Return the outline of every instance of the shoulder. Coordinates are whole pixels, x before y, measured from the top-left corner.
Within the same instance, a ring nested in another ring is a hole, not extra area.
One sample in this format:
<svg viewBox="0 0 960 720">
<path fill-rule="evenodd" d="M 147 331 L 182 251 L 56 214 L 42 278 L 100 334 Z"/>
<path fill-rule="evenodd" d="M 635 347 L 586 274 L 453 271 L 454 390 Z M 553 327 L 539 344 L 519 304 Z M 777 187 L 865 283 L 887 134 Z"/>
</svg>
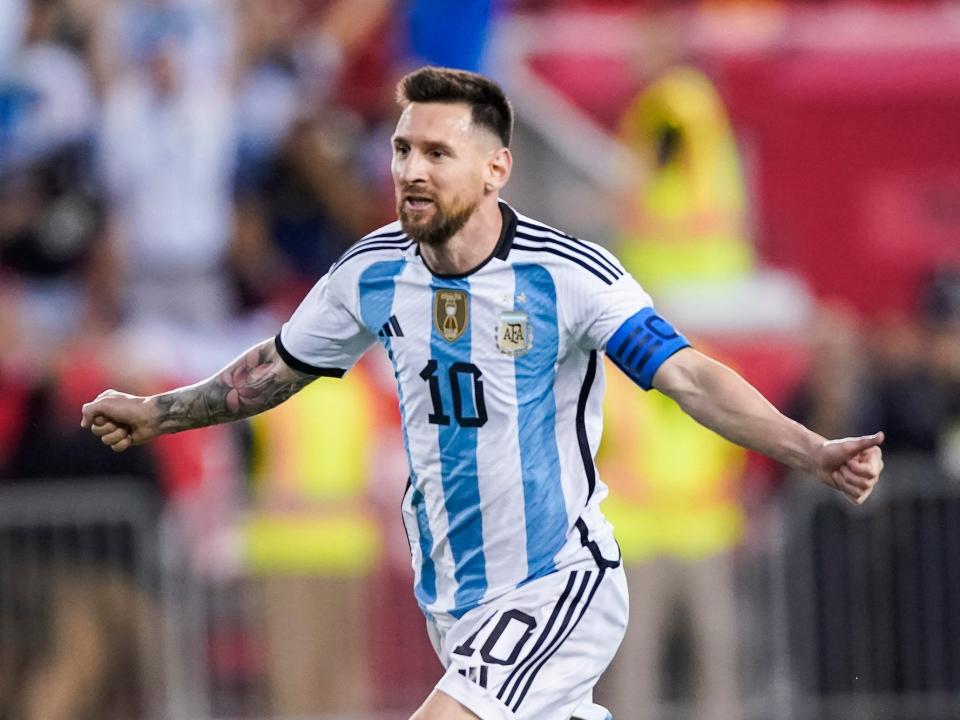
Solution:
<svg viewBox="0 0 960 720">
<path fill-rule="evenodd" d="M 588 283 L 597 282 L 610 286 L 625 274 L 623 267 L 613 254 L 598 244 L 583 240 L 532 218 L 517 213 L 517 225 L 512 249 L 519 251 L 516 260 L 523 261 L 529 259 L 567 273 Z"/>
<path fill-rule="evenodd" d="M 368 234 L 348 248 L 329 270 L 329 275 L 346 274 L 356 277 L 370 266 L 383 261 L 400 260 L 414 245 L 400 226 L 399 221 L 395 221 Z"/>
</svg>

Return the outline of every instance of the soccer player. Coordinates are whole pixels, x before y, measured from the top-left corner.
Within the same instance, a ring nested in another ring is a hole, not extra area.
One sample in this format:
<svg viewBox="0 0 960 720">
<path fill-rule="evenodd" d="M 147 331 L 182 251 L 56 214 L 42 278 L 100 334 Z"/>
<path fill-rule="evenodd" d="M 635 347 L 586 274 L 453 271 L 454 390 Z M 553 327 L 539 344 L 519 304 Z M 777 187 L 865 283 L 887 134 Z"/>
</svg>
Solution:
<svg viewBox="0 0 960 720">
<path fill-rule="evenodd" d="M 608 713 L 591 702 L 592 689 L 622 640 L 628 612 L 624 577 L 613 532 L 598 508 L 606 492 L 593 463 L 600 439 L 604 352 L 641 387 L 665 392 L 696 420 L 731 440 L 806 472 L 860 504 L 868 497 L 880 475 L 882 434 L 829 441 L 783 416 L 738 375 L 690 347 L 686 339 L 653 309 L 650 298 L 607 251 L 523 216 L 498 198 L 511 173 L 512 108 L 499 86 L 478 74 L 428 67 L 405 76 L 397 86 L 403 110 L 394 134 L 392 167 L 399 221 L 373 232 L 349 249 L 314 287 L 275 338 L 265 340 L 208 380 L 152 397 L 136 397 L 109 389 L 83 408 L 82 423 L 117 452 L 167 433 L 241 419 L 274 407 L 320 376 L 340 377 L 377 341 L 394 364 L 410 475 L 402 506 L 415 574 L 415 596 L 426 617 L 429 636 L 446 671 L 413 720 L 568 720 L 606 720 Z"/>
</svg>

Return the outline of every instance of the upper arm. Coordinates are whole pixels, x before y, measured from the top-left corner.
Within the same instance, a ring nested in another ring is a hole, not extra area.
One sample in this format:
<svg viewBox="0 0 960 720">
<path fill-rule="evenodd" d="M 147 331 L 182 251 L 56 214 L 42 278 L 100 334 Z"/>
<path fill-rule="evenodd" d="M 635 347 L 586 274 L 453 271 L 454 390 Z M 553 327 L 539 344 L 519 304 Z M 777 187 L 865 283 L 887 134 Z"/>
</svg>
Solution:
<svg viewBox="0 0 960 720">
<path fill-rule="evenodd" d="M 653 385 L 654 378 L 665 364 L 690 345 L 689 341 L 651 307 L 646 307 L 627 318 L 609 339 L 606 346 L 607 355 L 624 373 L 645 390 L 649 390 Z"/>
<path fill-rule="evenodd" d="M 700 388 L 703 374 L 714 361 L 691 347 L 685 347 L 674 353 L 659 366 L 652 378 L 652 387 L 675 400 L 697 392 Z"/>
<path fill-rule="evenodd" d="M 374 342 L 374 338 L 357 317 L 355 294 L 350 292 L 349 278 L 345 272 L 343 276 L 327 274 L 314 286 L 282 328 L 275 340 L 276 349 L 283 361 L 294 370 L 315 376 L 341 377 Z"/>
</svg>

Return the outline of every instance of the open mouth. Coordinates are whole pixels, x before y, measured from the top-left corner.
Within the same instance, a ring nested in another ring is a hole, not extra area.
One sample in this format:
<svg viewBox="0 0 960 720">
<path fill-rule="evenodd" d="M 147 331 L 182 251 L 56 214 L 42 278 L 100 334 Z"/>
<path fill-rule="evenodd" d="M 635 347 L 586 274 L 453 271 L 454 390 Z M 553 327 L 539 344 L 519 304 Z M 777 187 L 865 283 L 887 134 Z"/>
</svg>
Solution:
<svg viewBox="0 0 960 720">
<path fill-rule="evenodd" d="M 407 209 L 414 210 L 423 210 L 433 205 L 433 201 L 430 197 L 422 196 L 409 195 L 404 197 L 404 205 Z"/>
</svg>

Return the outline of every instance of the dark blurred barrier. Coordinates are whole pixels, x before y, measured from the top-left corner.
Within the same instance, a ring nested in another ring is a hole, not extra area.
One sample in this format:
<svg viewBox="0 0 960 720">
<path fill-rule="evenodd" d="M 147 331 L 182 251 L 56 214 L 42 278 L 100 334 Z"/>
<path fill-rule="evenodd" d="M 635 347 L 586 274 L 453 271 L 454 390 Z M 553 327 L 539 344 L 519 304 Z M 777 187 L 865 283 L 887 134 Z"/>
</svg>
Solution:
<svg viewBox="0 0 960 720">
<path fill-rule="evenodd" d="M 201 717 L 207 691 L 195 671 L 199 657 L 193 642 L 200 639 L 199 615 L 191 613 L 190 584 L 174 589 L 177 568 L 170 550 L 161 553 L 161 515 L 151 496 L 136 483 L 120 479 L 98 482 L 38 482 L 0 487 L 0 718 L 7 720 L 73 720 L 141 717 L 146 718 Z"/>
<path fill-rule="evenodd" d="M 0 720 L 202 720 L 208 718 L 261 718 L 268 717 L 261 632 L 262 608 L 257 605 L 254 581 L 231 563 L 199 573 L 191 566 L 186 534 L 173 513 L 159 509 L 142 484 L 116 479 L 84 482 L 41 481 L 0 487 Z M 384 573 L 376 582 L 369 633 L 378 639 L 373 682 L 380 707 L 416 707 L 442 672 L 425 639 L 421 616 L 409 596 L 409 580 Z M 408 717 L 381 712 L 377 718 Z"/>
<path fill-rule="evenodd" d="M 118 482 L 46 483 L 0 488 L 0 720 L 69 720 L 129 718 L 253 718 L 265 715 L 257 644 L 258 617 L 248 579 L 231 575 L 200 580 L 188 567 L 182 532 L 131 483 Z M 889 458 L 883 483 L 865 506 L 858 508 L 802 478 L 791 482 L 781 502 L 755 531 L 740 556 L 738 575 L 745 719 L 810 720 L 955 720 L 960 706 L 960 491 L 926 458 Z M 412 679 L 399 672 L 375 673 L 374 682 L 387 706 L 413 708 L 422 695 L 423 675 L 440 675 L 432 665 Z M 421 627 L 411 616 L 390 629 L 382 622 L 370 626 L 389 631 L 396 643 Z M 400 588 L 379 582 L 373 607 L 389 606 Z M 690 717 L 688 706 L 668 706 L 660 717 Z M 428 660 L 418 647 L 402 661 Z"/>
<path fill-rule="evenodd" d="M 154 605 L 157 584 L 155 514 L 136 490 L 119 481 L 108 484 L 37 483 L 3 488 L 0 494 L 0 660 L 0 700 L 3 716 L 18 720 L 139 714 L 142 709 L 152 714 L 160 693 L 151 657 L 157 640 Z"/>
<path fill-rule="evenodd" d="M 885 717 L 900 720 L 947 720 L 960 714 L 960 487 L 943 476 L 932 459 L 895 457 L 888 459 L 884 480 L 865 506 L 857 508 L 834 494 L 810 489 L 809 482 L 797 482 L 783 504 L 784 532 L 774 595 L 778 599 L 782 648 L 790 652 L 778 654 L 779 678 L 790 680 L 780 718 L 830 720 Z"/>
</svg>

